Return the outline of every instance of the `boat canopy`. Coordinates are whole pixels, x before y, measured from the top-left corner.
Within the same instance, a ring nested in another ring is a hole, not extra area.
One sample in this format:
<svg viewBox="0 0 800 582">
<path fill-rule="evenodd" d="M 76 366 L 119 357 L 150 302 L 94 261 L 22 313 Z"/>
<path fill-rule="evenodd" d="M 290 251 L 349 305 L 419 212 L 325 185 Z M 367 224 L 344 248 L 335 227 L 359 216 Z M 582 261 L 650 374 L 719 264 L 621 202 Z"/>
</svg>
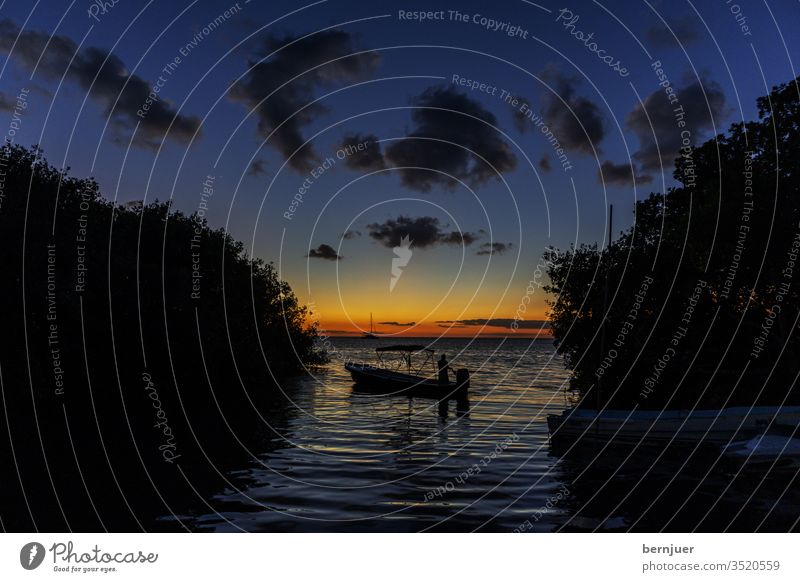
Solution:
<svg viewBox="0 0 800 582">
<path fill-rule="evenodd" d="M 418 352 L 425 351 L 431 353 L 435 351 L 422 345 L 398 344 L 400 345 L 395 345 L 376 347 L 376 352 L 387 352 L 391 351 L 406 352 Z"/>
</svg>

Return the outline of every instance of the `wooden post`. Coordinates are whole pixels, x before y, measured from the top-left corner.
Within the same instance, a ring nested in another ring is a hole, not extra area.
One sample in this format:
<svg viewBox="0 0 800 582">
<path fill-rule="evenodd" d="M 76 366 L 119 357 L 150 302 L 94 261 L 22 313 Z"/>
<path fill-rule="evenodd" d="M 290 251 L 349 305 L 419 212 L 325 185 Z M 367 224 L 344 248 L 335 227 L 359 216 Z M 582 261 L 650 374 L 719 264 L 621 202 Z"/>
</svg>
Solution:
<svg viewBox="0 0 800 582">
<path fill-rule="evenodd" d="M 456 384 L 455 395 L 458 397 L 467 396 L 469 388 L 470 382 L 470 377 L 469 370 L 465 368 L 461 368 L 456 371 Z"/>
<path fill-rule="evenodd" d="M 470 407 L 469 399 L 468 395 L 470 383 L 470 375 L 469 370 L 465 368 L 461 368 L 456 371 L 456 383 L 457 385 L 455 393 L 456 399 L 456 410 L 458 415 L 461 416 L 468 414 Z"/>
</svg>

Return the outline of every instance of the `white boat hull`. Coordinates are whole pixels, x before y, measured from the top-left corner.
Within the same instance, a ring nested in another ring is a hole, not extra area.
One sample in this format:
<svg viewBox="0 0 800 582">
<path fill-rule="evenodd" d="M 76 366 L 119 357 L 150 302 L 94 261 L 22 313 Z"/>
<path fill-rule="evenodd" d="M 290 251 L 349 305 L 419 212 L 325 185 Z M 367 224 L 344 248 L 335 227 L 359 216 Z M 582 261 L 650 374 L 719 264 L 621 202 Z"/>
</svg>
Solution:
<svg viewBox="0 0 800 582">
<path fill-rule="evenodd" d="M 725 444 L 737 440 L 747 439 L 762 433 L 772 424 L 796 426 L 800 423 L 800 407 L 736 407 L 718 410 L 672 411 L 643 411 L 609 410 L 603 411 L 598 415 L 594 410 L 569 409 L 558 415 L 548 415 L 548 424 L 552 438 L 560 440 L 590 439 L 611 440 L 633 444 L 649 444 L 673 442 L 680 443 L 701 443 L 715 445 Z"/>
</svg>

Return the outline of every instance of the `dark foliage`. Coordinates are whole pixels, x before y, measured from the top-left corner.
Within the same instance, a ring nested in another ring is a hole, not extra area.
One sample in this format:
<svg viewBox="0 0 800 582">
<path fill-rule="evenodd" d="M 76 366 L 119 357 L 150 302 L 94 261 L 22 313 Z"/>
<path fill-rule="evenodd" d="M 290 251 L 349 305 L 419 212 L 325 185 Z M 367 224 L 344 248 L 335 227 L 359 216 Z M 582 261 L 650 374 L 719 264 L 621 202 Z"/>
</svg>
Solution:
<svg viewBox="0 0 800 582">
<path fill-rule="evenodd" d="M 317 330 L 306 325 L 306 311 L 270 264 L 248 258 L 241 243 L 197 218 L 172 211 L 167 203 L 120 207 L 102 199 L 94 180 L 73 178 L 47 164 L 37 148 L 5 147 L 5 178 L 0 219 L 0 244 L 4 276 L 0 283 L 3 332 L 0 336 L 3 427 L 0 448 L 4 480 L 0 510 L 5 528 L 21 530 L 46 529 L 133 530 L 156 527 L 153 517 L 180 511 L 184 503 L 218 480 L 220 472 L 233 457 L 249 456 L 248 446 L 280 429 L 288 414 L 285 397 L 275 381 L 320 360 L 312 348 Z"/>
<path fill-rule="evenodd" d="M 595 407 L 599 381 L 601 404 L 615 408 L 715 408 L 738 405 L 776 405 L 800 402 L 796 382 L 800 367 L 800 340 L 796 331 L 800 309 L 800 167 L 800 89 L 796 79 L 758 100 L 759 121 L 734 124 L 728 132 L 680 154 L 674 174 L 680 185 L 662 194 L 653 194 L 635 206 L 635 225 L 604 250 L 592 245 L 549 253 L 552 329 L 558 345 L 574 375 L 574 386 L 583 398 L 581 405 Z M 609 293 L 604 335 L 600 323 L 606 285 Z"/>
</svg>

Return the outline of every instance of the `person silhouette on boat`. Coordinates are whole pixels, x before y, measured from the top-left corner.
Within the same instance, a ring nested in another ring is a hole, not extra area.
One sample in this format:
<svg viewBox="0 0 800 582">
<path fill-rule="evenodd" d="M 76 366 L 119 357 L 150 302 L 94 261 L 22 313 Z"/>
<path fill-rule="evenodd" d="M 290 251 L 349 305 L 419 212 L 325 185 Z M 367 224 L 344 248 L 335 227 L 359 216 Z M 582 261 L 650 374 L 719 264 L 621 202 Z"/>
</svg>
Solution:
<svg viewBox="0 0 800 582">
<path fill-rule="evenodd" d="M 443 353 L 437 363 L 438 369 L 438 380 L 439 384 L 448 384 L 449 380 L 448 371 L 452 369 L 449 365 L 445 355 Z"/>
</svg>

